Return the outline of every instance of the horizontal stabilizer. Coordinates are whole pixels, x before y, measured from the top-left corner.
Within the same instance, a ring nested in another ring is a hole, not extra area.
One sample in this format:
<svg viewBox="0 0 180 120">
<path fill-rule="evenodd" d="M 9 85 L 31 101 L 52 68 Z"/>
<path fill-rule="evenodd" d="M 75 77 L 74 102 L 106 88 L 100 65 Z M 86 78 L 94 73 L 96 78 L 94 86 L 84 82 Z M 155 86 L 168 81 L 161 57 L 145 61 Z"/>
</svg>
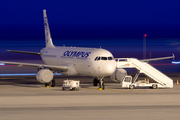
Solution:
<svg viewBox="0 0 180 120">
<path fill-rule="evenodd" d="M 10 50 L 5 50 L 8 52 L 12 52 L 19 53 L 28 54 L 37 55 L 41 55 L 41 53 L 37 52 L 32 52 L 22 51 Z"/>
</svg>

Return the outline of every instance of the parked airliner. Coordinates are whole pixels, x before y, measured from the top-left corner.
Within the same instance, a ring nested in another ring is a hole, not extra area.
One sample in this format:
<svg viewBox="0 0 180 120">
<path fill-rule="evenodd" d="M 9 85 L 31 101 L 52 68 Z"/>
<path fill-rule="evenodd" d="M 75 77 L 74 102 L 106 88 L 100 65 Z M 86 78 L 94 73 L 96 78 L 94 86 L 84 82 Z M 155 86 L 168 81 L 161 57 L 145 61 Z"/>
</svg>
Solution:
<svg viewBox="0 0 180 120">
<path fill-rule="evenodd" d="M 90 48 L 72 47 L 58 46 L 54 46 L 51 36 L 47 17 L 46 12 L 46 10 L 43 10 L 44 22 L 45 35 L 45 39 L 46 47 L 42 49 L 39 53 L 35 52 L 18 51 L 12 50 L 8 50 L 6 51 L 13 52 L 29 54 L 40 55 L 44 63 L 44 64 L 25 63 L 17 62 L 0 61 L 2 63 L 11 64 L 15 64 L 19 66 L 23 66 L 24 65 L 37 67 L 38 71 L 36 75 L 37 80 L 42 83 L 45 83 L 45 86 L 48 86 L 50 83 L 52 87 L 55 87 L 55 83 L 54 76 L 57 73 L 61 73 L 62 75 L 75 76 L 92 76 L 94 79 L 93 83 L 95 87 L 99 84 L 99 89 L 104 89 L 104 86 L 103 79 L 108 76 L 113 75 L 113 73 L 118 71 L 120 75 L 121 74 L 124 74 L 124 70 L 123 72 L 119 71 L 116 67 L 116 62 L 112 54 L 112 53 L 107 50 L 99 48 Z M 173 58 L 171 57 L 165 57 L 163 58 L 147 59 L 142 61 L 147 61 L 164 59 Z"/>
</svg>

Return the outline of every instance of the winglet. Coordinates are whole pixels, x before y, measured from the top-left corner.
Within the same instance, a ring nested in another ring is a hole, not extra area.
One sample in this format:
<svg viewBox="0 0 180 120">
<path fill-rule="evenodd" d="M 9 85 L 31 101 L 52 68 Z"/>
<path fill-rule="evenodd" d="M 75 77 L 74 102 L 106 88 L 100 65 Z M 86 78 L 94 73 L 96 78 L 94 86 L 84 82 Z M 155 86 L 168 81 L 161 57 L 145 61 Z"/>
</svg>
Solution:
<svg viewBox="0 0 180 120">
<path fill-rule="evenodd" d="M 44 20 L 44 24 L 45 36 L 46 47 L 54 47 L 51 36 L 49 26 L 47 16 L 45 8 L 43 11 Z"/>
<path fill-rule="evenodd" d="M 173 61 L 175 57 L 175 56 L 176 55 L 172 54 L 173 56 Z"/>
</svg>

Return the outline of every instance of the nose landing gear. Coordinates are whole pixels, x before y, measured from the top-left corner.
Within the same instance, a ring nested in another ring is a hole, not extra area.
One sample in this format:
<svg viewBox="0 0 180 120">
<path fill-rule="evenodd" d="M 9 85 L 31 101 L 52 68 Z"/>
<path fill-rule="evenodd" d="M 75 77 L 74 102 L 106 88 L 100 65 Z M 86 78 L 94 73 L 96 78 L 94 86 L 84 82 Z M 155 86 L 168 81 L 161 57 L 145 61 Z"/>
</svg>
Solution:
<svg viewBox="0 0 180 120">
<path fill-rule="evenodd" d="M 93 85 L 96 86 L 99 84 L 99 90 L 104 90 L 105 88 L 104 82 L 103 78 L 98 78 L 100 79 L 96 78 L 95 78 L 93 82 Z"/>
<path fill-rule="evenodd" d="M 105 88 L 104 82 L 102 77 L 101 79 L 100 77 L 99 84 L 99 90 L 104 90 Z"/>
</svg>

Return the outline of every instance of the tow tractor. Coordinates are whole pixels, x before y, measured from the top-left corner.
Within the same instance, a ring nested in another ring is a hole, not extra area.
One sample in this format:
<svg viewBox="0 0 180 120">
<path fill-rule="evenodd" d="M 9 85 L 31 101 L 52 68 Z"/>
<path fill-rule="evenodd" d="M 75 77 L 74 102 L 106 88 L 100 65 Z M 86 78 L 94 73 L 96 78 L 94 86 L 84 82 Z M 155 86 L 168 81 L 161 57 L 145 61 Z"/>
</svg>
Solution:
<svg viewBox="0 0 180 120">
<path fill-rule="evenodd" d="M 128 75 L 124 77 L 121 84 L 122 86 L 122 88 L 127 88 L 132 89 L 138 87 L 149 87 L 155 89 L 160 88 L 164 88 L 164 86 L 158 83 L 149 83 L 149 81 L 143 80 L 139 80 L 136 82 L 132 82 L 132 76 Z"/>
<path fill-rule="evenodd" d="M 62 88 L 63 92 L 65 89 L 69 89 L 71 91 L 75 91 L 75 90 L 79 91 L 80 88 L 79 83 L 80 85 L 80 81 L 70 80 L 65 80 L 64 79 Z"/>
</svg>

